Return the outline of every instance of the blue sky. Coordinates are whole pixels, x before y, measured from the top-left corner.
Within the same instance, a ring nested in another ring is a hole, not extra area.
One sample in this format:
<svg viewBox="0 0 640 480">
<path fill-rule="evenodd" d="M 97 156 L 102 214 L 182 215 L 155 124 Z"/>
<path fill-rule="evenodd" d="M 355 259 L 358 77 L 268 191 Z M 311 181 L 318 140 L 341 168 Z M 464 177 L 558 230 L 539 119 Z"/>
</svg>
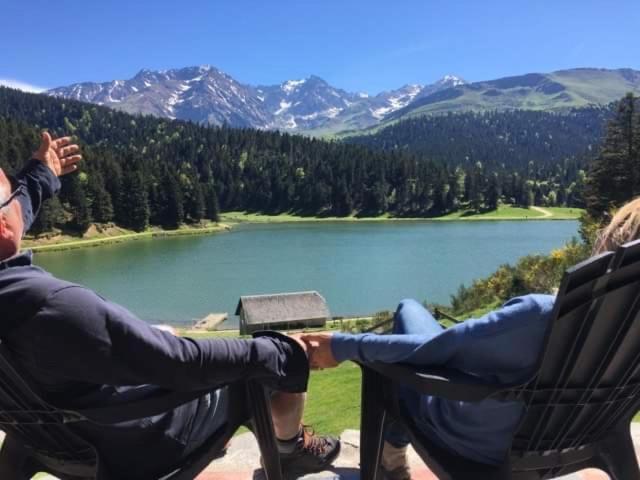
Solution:
<svg viewBox="0 0 640 480">
<path fill-rule="evenodd" d="M 482 0 L 398 0 L 393 1 L 366 0 L 193 0 L 182 2 L 160 0 L 96 1 L 0 0 L 1 29 L 0 81 L 12 81 L 40 87 L 54 87 L 82 81 L 102 81 L 131 78 L 140 68 L 162 69 L 204 64 L 214 65 L 246 84 L 274 84 L 315 74 L 343 89 L 373 93 L 411 83 L 431 83 L 446 74 L 457 74 L 470 82 L 537 71 L 542 72 L 584 66 L 609 68 L 628 67 L 640 69 L 637 47 L 640 43 L 640 0 L 595 1 L 591 0 Z"/>
</svg>

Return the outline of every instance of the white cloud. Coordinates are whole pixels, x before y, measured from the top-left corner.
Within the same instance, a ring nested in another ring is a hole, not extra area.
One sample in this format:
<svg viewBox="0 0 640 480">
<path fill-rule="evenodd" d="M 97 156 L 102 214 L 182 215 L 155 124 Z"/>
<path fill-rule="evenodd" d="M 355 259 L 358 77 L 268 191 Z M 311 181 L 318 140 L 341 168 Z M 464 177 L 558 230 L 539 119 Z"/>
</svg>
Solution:
<svg viewBox="0 0 640 480">
<path fill-rule="evenodd" d="M 4 86 L 12 88 L 21 90 L 26 92 L 37 93 L 43 92 L 46 88 L 26 83 L 18 80 L 6 78 L 0 78 L 0 86 Z"/>
</svg>

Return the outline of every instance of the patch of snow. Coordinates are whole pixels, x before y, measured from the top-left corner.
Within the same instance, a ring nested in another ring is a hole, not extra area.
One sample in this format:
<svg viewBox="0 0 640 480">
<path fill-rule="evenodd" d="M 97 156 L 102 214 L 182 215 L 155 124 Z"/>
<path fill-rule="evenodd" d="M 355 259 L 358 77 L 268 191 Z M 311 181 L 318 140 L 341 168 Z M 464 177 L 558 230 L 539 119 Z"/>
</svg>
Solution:
<svg viewBox="0 0 640 480">
<path fill-rule="evenodd" d="M 182 83 L 178 85 L 178 89 L 184 92 L 185 91 L 189 90 L 191 87 L 190 85 L 184 84 Z"/>
<path fill-rule="evenodd" d="M 466 82 L 462 79 L 454 75 L 446 75 L 441 79 L 441 83 L 450 83 L 454 86 L 464 85 Z"/>
<path fill-rule="evenodd" d="M 412 97 L 412 98 L 416 96 L 423 88 L 423 86 L 418 84 L 412 84 L 408 86 L 409 88 L 408 93 L 406 93 Z"/>
<path fill-rule="evenodd" d="M 285 124 L 285 128 L 290 129 L 295 129 L 297 128 L 297 124 L 294 117 L 292 116 L 291 115 Z"/>
<path fill-rule="evenodd" d="M 359 98 L 369 98 L 369 94 L 365 92 L 360 92 L 357 94 Z"/>
<path fill-rule="evenodd" d="M 260 96 L 258 95 L 257 97 L 260 102 L 264 102 L 264 96 Z"/>
<path fill-rule="evenodd" d="M 319 112 L 314 112 L 314 113 L 298 117 L 302 120 L 313 120 L 321 116 L 328 118 L 334 118 L 341 113 L 344 109 L 333 107 L 326 110 Z"/>
<path fill-rule="evenodd" d="M 402 108 L 406 103 L 406 102 L 402 100 L 407 97 L 404 96 L 399 96 L 401 97 L 390 97 L 388 100 L 390 107 L 388 107 L 392 110 L 396 110 Z"/>
<path fill-rule="evenodd" d="M 280 102 L 280 108 L 273 114 L 278 115 L 282 113 L 290 108 L 292 104 L 283 100 L 283 101 Z"/>
<path fill-rule="evenodd" d="M 173 112 L 173 108 L 175 104 L 181 103 L 179 96 L 177 93 L 172 93 L 167 101 L 168 109 L 172 112 Z"/>
<path fill-rule="evenodd" d="M 319 115 L 319 113 L 317 112 L 315 112 L 312 114 L 301 116 L 299 118 L 306 121 L 308 120 L 312 120 L 316 119 Z"/>
<path fill-rule="evenodd" d="M 392 107 L 383 107 L 374 110 L 370 108 L 371 115 L 377 119 L 381 119 L 387 114 L 394 110 L 393 109 Z"/>
<path fill-rule="evenodd" d="M 333 107 L 322 113 L 329 118 L 333 118 L 337 116 L 342 110 L 342 109 L 335 107 Z"/>
<path fill-rule="evenodd" d="M 144 83 L 145 87 L 150 87 L 151 85 L 151 83 L 149 81 L 145 80 L 144 79 Z"/>
<path fill-rule="evenodd" d="M 119 99 L 115 99 L 112 97 L 112 93 L 115 87 L 115 86 L 113 86 L 109 89 L 107 97 L 107 101 L 111 103 L 119 103 L 122 101 Z M 115 81 L 116 85 L 118 81 Z"/>
<path fill-rule="evenodd" d="M 284 83 L 280 88 L 288 94 L 292 93 L 298 87 L 302 85 L 306 82 L 306 78 L 301 80 L 290 80 Z"/>
<path fill-rule="evenodd" d="M 134 86 L 129 87 L 135 92 L 138 92 L 138 89 Z"/>
</svg>

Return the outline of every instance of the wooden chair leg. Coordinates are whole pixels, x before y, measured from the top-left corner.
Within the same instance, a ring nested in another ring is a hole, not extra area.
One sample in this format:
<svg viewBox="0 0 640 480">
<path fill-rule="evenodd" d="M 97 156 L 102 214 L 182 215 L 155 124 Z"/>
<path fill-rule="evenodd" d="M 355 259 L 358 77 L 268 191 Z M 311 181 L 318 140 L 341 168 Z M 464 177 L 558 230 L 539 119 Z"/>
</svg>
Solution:
<svg viewBox="0 0 640 480">
<path fill-rule="evenodd" d="M 0 453 L 0 479 L 23 480 L 29 480 L 41 469 L 31 457 L 29 452 L 22 443 L 10 435 L 7 435 L 2 446 Z"/>
<path fill-rule="evenodd" d="M 380 462 L 382 452 L 384 428 L 386 412 L 384 404 L 384 387 L 385 383 L 380 375 L 364 367 L 362 371 L 361 422 L 360 447 L 360 479 L 365 480 L 375 480 Z"/>
<path fill-rule="evenodd" d="M 609 475 L 612 480 L 640 480 L 640 471 L 630 431 L 629 425 L 624 425 L 619 428 L 605 440 L 601 443 L 599 459 L 601 460 L 601 466 Z"/>
<path fill-rule="evenodd" d="M 256 437 L 260 448 L 265 476 L 269 480 L 282 480 L 282 473 L 279 454 L 275 437 L 270 407 L 270 403 L 268 394 L 264 387 L 253 381 L 248 381 L 247 385 L 250 413 L 253 420 L 254 428 L 254 433 Z"/>
</svg>

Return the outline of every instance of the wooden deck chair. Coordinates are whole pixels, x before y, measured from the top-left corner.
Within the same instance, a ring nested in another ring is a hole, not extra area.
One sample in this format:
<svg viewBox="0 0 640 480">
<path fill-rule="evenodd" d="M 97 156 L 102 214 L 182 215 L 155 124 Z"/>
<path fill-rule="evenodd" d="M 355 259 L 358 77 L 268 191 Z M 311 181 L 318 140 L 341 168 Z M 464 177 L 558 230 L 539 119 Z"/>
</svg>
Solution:
<svg viewBox="0 0 640 480">
<path fill-rule="evenodd" d="M 410 367 L 397 364 L 372 363 L 363 365 L 361 437 L 361 471 L 363 480 L 375 480 L 381 454 L 385 416 L 389 415 L 403 423 L 417 452 L 432 471 L 442 480 L 536 480 L 553 478 L 591 467 L 603 470 L 614 480 L 640 480 L 640 473 L 630 433 L 630 423 L 640 407 L 640 241 L 635 241 L 576 265 L 565 273 L 554 305 L 553 318 L 547 331 L 543 350 L 532 378 L 521 385 L 492 385 L 459 371 Z M 488 398 L 522 401 L 525 413 L 518 427 L 509 453 L 501 466 L 492 466 L 473 462 L 436 446 L 418 430 L 412 418 L 398 401 L 397 385 L 407 385 L 422 393 L 454 400 L 475 402 Z"/>
</svg>

